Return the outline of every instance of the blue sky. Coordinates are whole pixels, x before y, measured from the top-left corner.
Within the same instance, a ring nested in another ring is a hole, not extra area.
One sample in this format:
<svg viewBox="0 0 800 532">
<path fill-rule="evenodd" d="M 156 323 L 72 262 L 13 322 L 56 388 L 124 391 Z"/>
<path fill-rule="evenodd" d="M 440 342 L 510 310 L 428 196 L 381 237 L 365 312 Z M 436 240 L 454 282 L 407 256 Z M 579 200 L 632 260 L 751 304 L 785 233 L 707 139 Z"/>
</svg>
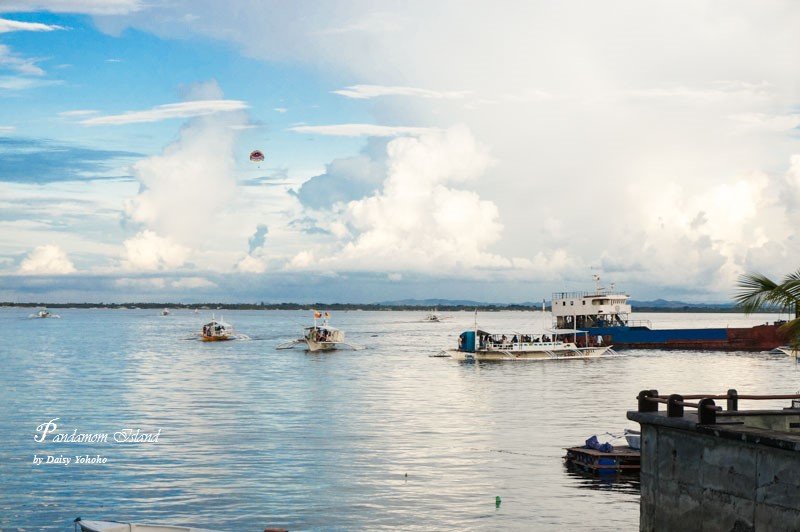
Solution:
<svg viewBox="0 0 800 532">
<path fill-rule="evenodd" d="M 800 7 L 778 0 L 756 7 L 743 2 L 640 3 L 512 2 L 503 8 L 455 2 L 380 5 L 352 0 L 325 3 L 236 1 L 228 7 L 209 0 L 144 3 L 137 0 L 40 0 L 0 4 L 0 300 L 370 301 L 435 297 L 515 302 L 541 300 L 555 290 L 588 288 L 595 272 L 639 298 L 727 301 L 741 272 L 757 270 L 777 276 L 795 268 L 800 199 L 800 74 L 795 67 Z M 263 149 L 267 161 L 255 165 L 247 159 L 251 149 Z"/>
</svg>

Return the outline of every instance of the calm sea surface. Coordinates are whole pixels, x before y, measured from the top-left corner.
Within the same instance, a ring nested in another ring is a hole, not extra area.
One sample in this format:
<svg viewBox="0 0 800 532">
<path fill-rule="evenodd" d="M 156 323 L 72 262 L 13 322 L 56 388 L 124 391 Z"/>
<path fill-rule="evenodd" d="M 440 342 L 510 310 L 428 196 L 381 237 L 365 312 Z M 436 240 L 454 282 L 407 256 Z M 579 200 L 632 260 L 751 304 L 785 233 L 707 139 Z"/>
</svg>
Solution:
<svg viewBox="0 0 800 532">
<path fill-rule="evenodd" d="M 800 387 L 800 370 L 791 360 L 764 354 L 626 351 L 625 356 L 608 360 L 466 364 L 428 356 L 455 344 L 457 333 L 472 326 L 473 313 L 453 313 L 446 323 L 422 323 L 425 312 L 335 312 L 331 321 L 366 350 L 320 354 L 275 350 L 275 345 L 298 336 L 309 312 L 227 311 L 223 316 L 250 340 L 206 344 L 190 338 L 209 316 L 180 310 L 165 318 L 150 310 L 56 310 L 62 319 L 26 319 L 31 309 L 0 309 L 0 525 L 0 529 L 71 530 L 74 518 L 172 523 L 234 531 L 261 531 L 267 526 L 301 529 L 352 529 L 635 530 L 638 526 L 638 485 L 634 482 L 611 483 L 583 478 L 564 469 L 562 448 L 582 443 L 588 436 L 638 427 L 624 418 L 639 390 L 654 388 L 666 393 L 723 392 L 732 387 L 747 393 L 795 393 Z M 58 417 L 59 433 L 113 433 L 127 428 L 161 432 L 157 443 L 38 443 L 33 440 L 37 425 Z M 716 314 L 636 314 L 659 327 L 744 326 L 772 321 L 776 316 Z M 479 314 L 481 328 L 499 331 L 538 331 L 545 321 L 542 313 L 501 312 Z M 33 465 L 33 456 L 99 455 L 107 459 L 107 464 Z"/>
</svg>

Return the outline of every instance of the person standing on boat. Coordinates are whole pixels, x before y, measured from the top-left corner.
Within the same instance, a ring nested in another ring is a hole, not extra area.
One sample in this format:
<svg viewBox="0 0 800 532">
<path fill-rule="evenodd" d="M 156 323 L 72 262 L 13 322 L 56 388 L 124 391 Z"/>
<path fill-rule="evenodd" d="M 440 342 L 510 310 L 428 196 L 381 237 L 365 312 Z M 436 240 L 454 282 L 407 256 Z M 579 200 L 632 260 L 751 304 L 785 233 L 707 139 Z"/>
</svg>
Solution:
<svg viewBox="0 0 800 532">
<path fill-rule="evenodd" d="M 602 346 L 603 344 L 603 337 L 602 335 L 598 335 L 596 340 L 597 346 Z"/>
</svg>

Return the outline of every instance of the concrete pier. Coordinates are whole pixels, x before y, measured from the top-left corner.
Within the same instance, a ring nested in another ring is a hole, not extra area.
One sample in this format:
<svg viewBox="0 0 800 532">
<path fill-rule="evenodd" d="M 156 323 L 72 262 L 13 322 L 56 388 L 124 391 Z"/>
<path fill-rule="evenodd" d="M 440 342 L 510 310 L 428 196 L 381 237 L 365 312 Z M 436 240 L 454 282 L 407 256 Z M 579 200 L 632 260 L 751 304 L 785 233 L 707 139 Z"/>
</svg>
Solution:
<svg viewBox="0 0 800 532">
<path fill-rule="evenodd" d="M 791 531 L 800 530 L 800 409 L 738 411 L 735 391 L 731 390 L 734 400 L 728 400 L 729 410 L 722 411 L 706 398 L 698 406 L 689 403 L 679 396 L 669 396 L 668 411 L 658 411 L 658 403 L 667 403 L 667 398 L 650 390 L 652 407 L 640 397 L 639 411 L 629 411 L 627 417 L 641 424 L 641 489 L 640 530 L 645 531 Z M 700 406 L 701 416 L 696 411 L 683 412 L 684 407 Z"/>
</svg>

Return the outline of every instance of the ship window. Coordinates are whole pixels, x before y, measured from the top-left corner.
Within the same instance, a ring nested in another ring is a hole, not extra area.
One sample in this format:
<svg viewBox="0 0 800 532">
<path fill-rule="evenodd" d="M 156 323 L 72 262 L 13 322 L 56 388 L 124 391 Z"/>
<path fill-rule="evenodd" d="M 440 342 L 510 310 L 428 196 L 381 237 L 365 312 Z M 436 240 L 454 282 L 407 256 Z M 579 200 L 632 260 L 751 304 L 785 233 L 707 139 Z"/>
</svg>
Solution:
<svg viewBox="0 0 800 532">
<path fill-rule="evenodd" d="M 562 306 L 565 306 L 566 304 L 565 300 L 563 303 L 562 301 Z"/>
<path fill-rule="evenodd" d="M 571 306 L 574 305 L 574 301 L 570 301 L 570 304 Z"/>
<path fill-rule="evenodd" d="M 582 304 L 585 305 L 586 303 L 585 299 L 583 302 L 582 300 Z"/>
</svg>

